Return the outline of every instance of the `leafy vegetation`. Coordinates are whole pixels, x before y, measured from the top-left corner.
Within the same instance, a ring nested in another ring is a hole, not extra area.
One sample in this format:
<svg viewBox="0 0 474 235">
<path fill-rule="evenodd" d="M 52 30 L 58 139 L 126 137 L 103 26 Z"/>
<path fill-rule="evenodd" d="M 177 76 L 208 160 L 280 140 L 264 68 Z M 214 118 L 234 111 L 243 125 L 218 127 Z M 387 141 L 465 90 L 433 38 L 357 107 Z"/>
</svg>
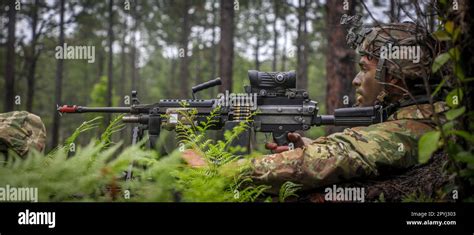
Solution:
<svg viewBox="0 0 474 235">
<path fill-rule="evenodd" d="M 281 187 L 279 195 L 279 200 L 280 202 L 284 202 L 287 198 L 292 196 L 297 197 L 299 196 L 295 193 L 295 192 L 299 190 L 301 187 L 301 185 L 300 184 L 296 184 L 288 181 L 289 182 L 285 182 Z"/>
<path fill-rule="evenodd" d="M 474 185 L 474 153 L 473 155 L 474 131 L 474 112 L 469 110 L 468 101 L 464 97 L 469 90 L 469 85 L 474 79 L 465 76 L 465 68 L 462 62 L 461 53 L 465 44 L 461 40 L 461 26 L 457 24 L 450 11 L 450 5 L 444 1 L 440 1 L 440 16 L 439 14 L 440 25 L 439 29 L 433 34 L 436 39 L 446 46 L 445 52 L 440 54 L 436 57 L 432 67 L 432 73 L 440 75 L 443 78 L 441 82 L 430 95 L 433 97 L 444 89 L 448 89 L 445 101 L 450 108 L 444 115 L 445 120 L 438 116 L 434 116 L 437 127 L 435 131 L 429 132 L 423 135 L 418 144 L 419 150 L 419 159 L 420 163 L 426 163 L 437 149 L 441 149 L 447 153 L 450 158 L 449 164 L 446 169 L 446 173 L 451 175 L 461 182 L 460 187 L 451 187 L 444 193 L 451 193 L 454 189 L 464 191 L 470 188 Z M 414 198 L 412 196 L 406 200 Z M 468 198 L 465 200 L 473 200 Z"/>
<path fill-rule="evenodd" d="M 243 149 L 229 148 L 230 143 L 247 127 L 248 123 L 243 122 L 231 131 L 225 132 L 223 140 L 214 141 L 206 138 L 206 130 L 213 125 L 213 114 L 199 126 L 179 121 L 176 128 L 182 146 L 167 156 L 160 157 L 156 151 L 144 148 L 147 138 L 119 152 L 122 143 L 113 143 L 110 137 L 124 126 L 119 121 L 121 116 L 116 117 L 106 129 L 100 138 L 91 140 L 88 145 L 71 148 L 79 135 L 96 128 L 101 124 L 101 118 L 95 118 L 82 124 L 63 144 L 46 155 L 32 150 L 26 158 L 20 158 L 11 151 L 9 158 L 0 172 L 0 184 L 4 185 L 8 184 L 27 187 L 38 187 L 39 201 L 159 201 L 167 202 L 171 201 L 194 202 L 245 202 L 264 201 L 260 198 L 269 187 L 265 185 L 256 186 L 251 184 L 252 180 L 246 174 L 245 165 L 237 167 L 239 158 L 233 153 Z M 181 152 L 185 149 L 190 149 L 201 154 L 207 163 L 205 167 L 195 168 L 185 165 L 181 159 Z M 279 198 L 280 203 L 290 196 L 295 196 L 299 186 L 288 181 L 281 188 Z M 126 181 L 124 176 L 132 163 L 133 175 L 132 180 Z M 180 113 L 190 120 L 196 114 L 194 109 Z"/>
</svg>

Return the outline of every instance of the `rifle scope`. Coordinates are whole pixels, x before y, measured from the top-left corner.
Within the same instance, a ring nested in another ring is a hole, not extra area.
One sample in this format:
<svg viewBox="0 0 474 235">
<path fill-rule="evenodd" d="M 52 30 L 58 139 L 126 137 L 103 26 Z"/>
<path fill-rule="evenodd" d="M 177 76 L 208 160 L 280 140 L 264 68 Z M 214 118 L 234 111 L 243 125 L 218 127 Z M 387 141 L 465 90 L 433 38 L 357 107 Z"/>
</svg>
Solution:
<svg viewBox="0 0 474 235">
<path fill-rule="evenodd" d="M 296 88 L 296 75 L 295 71 L 281 72 L 263 72 L 255 70 L 249 70 L 248 75 L 250 82 L 250 91 L 246 92 L 253 92 L 257 93 L 262 96 L 265 96 L 269 94 L 284 94 L 287 89 L 291 89 Z"/>
</svg>

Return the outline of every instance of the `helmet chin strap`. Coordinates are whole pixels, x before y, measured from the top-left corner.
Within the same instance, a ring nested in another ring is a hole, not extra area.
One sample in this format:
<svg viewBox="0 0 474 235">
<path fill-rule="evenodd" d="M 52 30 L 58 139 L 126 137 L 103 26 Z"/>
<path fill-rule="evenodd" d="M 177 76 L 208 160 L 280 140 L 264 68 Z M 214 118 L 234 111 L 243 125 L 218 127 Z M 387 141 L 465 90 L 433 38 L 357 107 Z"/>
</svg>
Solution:
<svg viewBox="0 0 474 235">
<path fill-rule="evenodd" d="M 381 82 L 385 83 L 386 75 L 386 69 L 384 66 L 385 62 L 385 58 L 381 56 L 378 61 L 376 70 L 375 79 Z M 377 95 L 375 103 L 376 104 L 384 106 L 386 104 L 385 99 L 387 98 L 388 94 L 386 90 L 386 86 L 387 85 L 383 84 L 382 91 Z"/>
<path fill-rule="evenodd" d="M 381 56 L 378 61 L 378 62 L 376 70 L 375 79 L 381 82 L 385 82 L 386 70 L 386 68 L 384 66 L 385 62 L 385 58 Z"/>
</svg>

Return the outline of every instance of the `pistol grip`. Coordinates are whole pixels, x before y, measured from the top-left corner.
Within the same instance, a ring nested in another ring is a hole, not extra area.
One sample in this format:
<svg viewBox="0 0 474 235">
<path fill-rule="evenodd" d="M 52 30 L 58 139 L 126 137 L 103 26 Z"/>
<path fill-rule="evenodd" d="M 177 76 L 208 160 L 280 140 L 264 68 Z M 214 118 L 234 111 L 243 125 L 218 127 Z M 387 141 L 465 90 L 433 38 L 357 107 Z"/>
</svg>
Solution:
<svg viewBox="0 0 474 235">
<path fill-rule="evenodd" d="M 284 146 L 289 144 L 290 142 L 288 138 L 288 131 L 284 131 L 286 132 L 273 132 L 273 139 L 275 143 L 279 146 Z"/>
</svg>

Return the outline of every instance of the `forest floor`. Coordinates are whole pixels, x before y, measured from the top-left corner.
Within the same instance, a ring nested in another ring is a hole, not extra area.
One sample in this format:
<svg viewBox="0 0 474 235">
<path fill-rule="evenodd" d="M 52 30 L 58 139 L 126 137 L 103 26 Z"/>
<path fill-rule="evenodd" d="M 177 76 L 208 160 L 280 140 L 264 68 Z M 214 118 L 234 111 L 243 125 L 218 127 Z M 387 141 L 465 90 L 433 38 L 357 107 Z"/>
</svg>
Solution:
<svg viewBox="0 0 474 235">
<path fill-rule="evenodd" d="M 357 181 L 341 184 L 337 184 L 337 187 L 344 187 L 348 188 L 357 187 L 363 187 L 365 191 L 365 202 L 397 202 L 408 201 L 417 202 L 440 201 L 445 202 L 453 200 L 448 198 L 443 193 L 443 188 L 454 183 L 452 179 L 447 175 L 443 173 L 443 166 L 447 161 L 447 155 L 443 153 L 436 153 L 431 159 L 429 163 L 411 168 L 403 172 L 369 180 Z M 323 188 L 309 192 L 299 193 L 299 197 L 298 202 L 324 202 L 325 193 Z"/>
</svg>

